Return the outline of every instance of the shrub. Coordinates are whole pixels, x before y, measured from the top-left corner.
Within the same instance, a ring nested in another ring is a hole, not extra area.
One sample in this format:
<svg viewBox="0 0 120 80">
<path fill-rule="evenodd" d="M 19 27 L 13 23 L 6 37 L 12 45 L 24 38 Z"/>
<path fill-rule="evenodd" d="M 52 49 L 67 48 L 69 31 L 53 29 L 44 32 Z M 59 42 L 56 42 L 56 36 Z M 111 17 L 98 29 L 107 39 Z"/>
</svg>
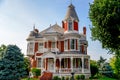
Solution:
<svg viewBox="0 0 120 80">
<path fill-rule="evenodd" d="M 53 80 L 61 80 L 61 78 L 57 76 L 55 76 L 54 75 Z"/>
<path fill-rule="evenodd" d="M 66 76 L 66 80 L 69 80 L 69 76 Z"/>
<path fill-rule="evenodd" d="M 65 80 L 65 78 L 66 77 L 62 76 L 62 80 Z"/>
<path fill-rule="evenodd" d="M 75 78 L 76 80 L 80 80 L 80 75 L 76 75 Z"/>
<path fill-rule="evenodd" d="M 85 79 L 85 75 L 81 75 L 80 78 L 83 80 Z"/>
<path fill-rule="evenodd" d="M 41 75 L 41 70 L 36 68 L 32 68 L 32 70 L 31 70 L 34 76 L 38 76 L 37 77 Z"/>
</svg>

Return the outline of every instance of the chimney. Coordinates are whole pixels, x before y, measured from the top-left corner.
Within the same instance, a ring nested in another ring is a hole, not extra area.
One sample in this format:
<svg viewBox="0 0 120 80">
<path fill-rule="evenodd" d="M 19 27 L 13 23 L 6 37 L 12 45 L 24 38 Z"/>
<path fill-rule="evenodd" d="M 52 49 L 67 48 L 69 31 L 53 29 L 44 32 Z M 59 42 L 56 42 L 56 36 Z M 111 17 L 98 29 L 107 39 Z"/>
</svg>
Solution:
<svg viewBox="0 0 120 80">
<path fill-rule="evenodd" d="M 83 34 L 86 35 L 86 27 L 84 25 L 83 30 Z"/>
</svg>

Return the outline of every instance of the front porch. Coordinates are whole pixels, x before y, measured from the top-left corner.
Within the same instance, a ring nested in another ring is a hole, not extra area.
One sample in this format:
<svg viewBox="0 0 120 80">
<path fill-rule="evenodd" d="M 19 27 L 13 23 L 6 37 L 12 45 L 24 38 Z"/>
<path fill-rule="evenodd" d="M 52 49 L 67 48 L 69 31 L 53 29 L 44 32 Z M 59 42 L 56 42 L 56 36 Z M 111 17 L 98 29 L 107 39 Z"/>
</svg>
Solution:
<svg viewBox="0 0 120 80">
<path fill-rule="evenodd" d="M 88 74 L 90 75 L 90 57 L 88 55 L 74 54 L 74 57 L 73 54 L 69 54 L 65 55 L 63 54 L 57 55 L 53 53 L 45 53 L 47 54 L 43 54 L 42 56 L 36 56 L 37 64 L 37 68 L 40 68 L 43 73 L 45 71 L 52 72 L 55 77 L 55 75 L 60 76 L 68 76 L 66 75 L 70 76 L 73 71 L 75 74 L 85 74 L 89 75 Z"/>
</svg>

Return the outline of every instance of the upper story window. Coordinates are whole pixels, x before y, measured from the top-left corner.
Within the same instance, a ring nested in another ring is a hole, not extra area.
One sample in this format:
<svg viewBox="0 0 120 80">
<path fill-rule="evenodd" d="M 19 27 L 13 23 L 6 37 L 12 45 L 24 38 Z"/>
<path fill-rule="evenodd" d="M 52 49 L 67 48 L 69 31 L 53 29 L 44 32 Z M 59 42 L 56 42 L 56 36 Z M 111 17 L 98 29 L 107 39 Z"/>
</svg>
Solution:
<svg viewBox="0 0 120 80">
<path fill-rule="evenodd" d="M 33 42 L 29 42 L 27 48 L 28 55 L 29 54 L 33 54 L 34 52 L 34 43 Z"/>
<path fill-rule="evenodd" d="M 39 52 L 43 52 L 43 43 L 39 43 L 38 46 L 38 50 Z"/>
<path fill-rule="evenodd" d="M 72 20 L 69 20 L 68 23 L 68 28 L 70 32 L 72 29 Z"/>
<path fill-rule="evenodd" d="M 76 48 L 76 39 L 71 39 L 71 41 L 70 46 L 71 50 L 75 50 Z"/>
<path fill-rule="evenodd" d="M 63 49 L 68 50 L 68 40 L 65 40 L 64 44 L 65 43 L 64 45 L 66 47 Z"/>
<path fill-rule="evenodd" d="M 55 42 L 52 42 L 52 48 L 55 48 Z"/>
</svg>

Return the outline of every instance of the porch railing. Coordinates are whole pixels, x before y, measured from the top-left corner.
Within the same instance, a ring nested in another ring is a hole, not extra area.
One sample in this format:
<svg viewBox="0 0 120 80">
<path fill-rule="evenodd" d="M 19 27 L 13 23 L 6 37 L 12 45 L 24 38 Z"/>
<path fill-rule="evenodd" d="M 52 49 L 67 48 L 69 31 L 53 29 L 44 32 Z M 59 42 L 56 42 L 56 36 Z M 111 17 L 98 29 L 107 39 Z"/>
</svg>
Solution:
<svg viewBox="0 0 120 80">
<path fill-rule="evenodd" d="M 62 69 L 58 72 L 63 73 L 69 73 L 73 72 L 80 73 L 82 72 L 82 69 L 80 68 L 73 68 L 73 70 L 70 68 L 60 68 Z"/>
</svg>

